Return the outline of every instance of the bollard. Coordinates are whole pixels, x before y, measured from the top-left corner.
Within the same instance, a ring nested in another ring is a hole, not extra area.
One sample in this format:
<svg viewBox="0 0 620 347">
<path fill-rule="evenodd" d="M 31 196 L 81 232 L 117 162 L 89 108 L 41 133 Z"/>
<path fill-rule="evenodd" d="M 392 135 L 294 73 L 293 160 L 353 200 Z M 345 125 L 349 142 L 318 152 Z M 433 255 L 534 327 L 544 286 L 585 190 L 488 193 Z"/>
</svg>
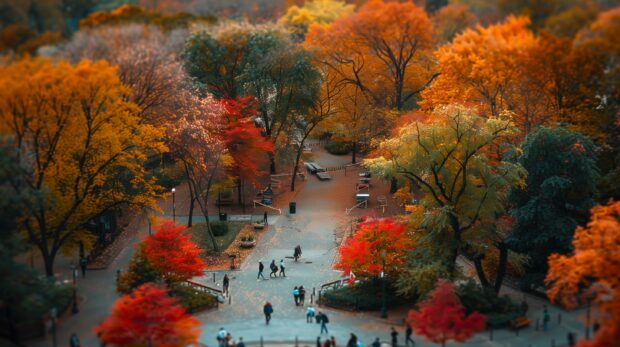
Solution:
<svg viewBox="0 0 620 347">
<path fill-rule="evenodd" d="M 558 324 L 561 324 L 561 313 L 558 313 Z"/>
<path fill-rule="evenodd" d="M 316 295 L 315 288 L 314 286 L 313 289 L 312 294 L 315 295 Z"/>
<path fill-rule="evenodd" d="M 215 280 L 216 275 L 214 271 L 213 276 L 213 281 L 215 284 L 216 278 Z"/>
<path fill-rule="evenodd" d="M 260 347 L 263 347 L 263 338 L 261 335 L 260 340 Z"/>
<path fill-rule="evenodd" d="M 539 318 L 536 319 L 535 330 L 538 331 L 539 329 Z"/>
<path fill-rule="evenodd" d="M 318 292 L 317 306 L 320 306 L 321 300 L 321 291 Z"/>
<path fill-rule="evenodd" d="M 296 335 L 295 340 L 295 347 L 298 347 L 298 338 Z"/>
<path fill-rule="evenodd" d="M 228 294 L 228 300 L 229 298 L 228 302 L 229 300 L 229 306 L 231 303 L 231 296 L 232 295 Z"/>
<path fill-rule="evenodd" d="M 313 302 L 314 294 L 311 294 L 310 299 L 310 303 L 313 304 Z"/>
</svg>

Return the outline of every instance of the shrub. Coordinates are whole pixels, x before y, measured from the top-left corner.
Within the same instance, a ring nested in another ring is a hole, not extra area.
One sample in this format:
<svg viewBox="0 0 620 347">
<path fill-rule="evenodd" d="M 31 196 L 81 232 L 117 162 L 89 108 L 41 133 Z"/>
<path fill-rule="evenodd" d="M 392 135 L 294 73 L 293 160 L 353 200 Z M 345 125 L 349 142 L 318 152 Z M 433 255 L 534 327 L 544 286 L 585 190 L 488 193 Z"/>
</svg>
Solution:
<svg viewBox="0 0 620 347">
<path fill-rule="evenodd" d="M 229 226 L 227 222 L 221 221 L 210 222 L 212 233 L 213 231 L 214 236 L 223 236 L 227 234 L 229 230 Z"/>
<path fill-rule="evenodd" d="M 336 289 L 323 291 L 322 294 L 321 302 L 327 306 L 340 309 L 361 310 L 359 311 L 372 310 L 379 310 L 382 305 L 382 295 L 381 280 L 377 279 L 371 279 L 348 286 Z M 389 307 L 398 305 L 407 301 L 406 299 L 397 295 L 396 290 L 392 282 L 388 281 L 386 284 L 386 305 Z"/>
<path fill-rule="evenodd" d="M 351 144 L 349 142 L 337 141 L 333 141 L 335 142 L 330 142 L 325 145 L 325 149 L 331 154 L 336 155 L 343 155 L 347 154 L 351 152 L 352 148 Z"/>
<path fill-rule="evenodd" d="M 456 291 L 465 309 L 468 314 L 473 311 L 477 311 L 487 317 L 487 326 L 494 328 L 500 328 L 508 325 L 510 321 L 518 317 L 521 313 L 519 307 L 511 301 L 509 297 L 505 296 L 501 297 L 496 295 L 493 289 L 480 286 L 471 280 L 460 285 Z"/>
<path fill-rule="evenodd" d="M 178 299 L 180 304 L 190 313 L 210 308 L 213 308 L 217 306 L 217 298 L 209 292 L 205 292 L 190 286 L 176 284 L 171 286 L 170 295 Z"/>
<path fill-rule="evenodd" d="M 255 239 L 253 235 L 249 234 L 245 234 L 241 236 L 240 240 L 243 242 L 247 242 L 254 241 Z"/>
</svg>

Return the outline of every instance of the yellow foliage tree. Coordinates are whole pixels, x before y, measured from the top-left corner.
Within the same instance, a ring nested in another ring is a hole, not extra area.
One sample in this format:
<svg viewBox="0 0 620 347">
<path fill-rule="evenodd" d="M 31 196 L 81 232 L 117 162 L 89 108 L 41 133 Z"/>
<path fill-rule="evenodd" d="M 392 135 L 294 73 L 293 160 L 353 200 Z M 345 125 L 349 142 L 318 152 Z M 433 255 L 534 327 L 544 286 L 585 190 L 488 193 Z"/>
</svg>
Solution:
<svg viewBox="0 0 620 347">
<path fill-rule="evenodd" d="M 54 63 L 48 60 L 28 58 L 0 67 L 0 133 L 14 138 L 21 162 L 29 169 L 26 179 L 30 189 L 39 194 L 29 205 L 26 218 L 22 225 L 29 241 L 41 251 L 47 275 L 53 275 L 54 260 L 61 249 L 74 247 L 78 241 L 91 241 L 85 226 L 93 218 L 124 205 L 154 206 L 158 188 L 153 178 L 148 176 L 143 166 L 148 154 L 165 149 L 160 140 L 164 134 L 161 130 L 150 125 L 140 123 L 139 111 L 135 104 L 126 101 L 130 90 L 119 81 L 116 68 L 103 61 L 97 62 L 83 61 L 75 66 L 62 62 Z"/>
<path fill-rule="evenodd" d="M 328 24 L 340 17 L 354 11 L 354 5 L 348 4 L 343 1 L 335 0 L 310 0 L 304 2 L 304 5 L 300 7 L 296 5 L 289 7 L 285 15 L 280 18 L 278 22 L 294 34 L 303 39 L 303 38 L 311 24 Z"/>
</svg>

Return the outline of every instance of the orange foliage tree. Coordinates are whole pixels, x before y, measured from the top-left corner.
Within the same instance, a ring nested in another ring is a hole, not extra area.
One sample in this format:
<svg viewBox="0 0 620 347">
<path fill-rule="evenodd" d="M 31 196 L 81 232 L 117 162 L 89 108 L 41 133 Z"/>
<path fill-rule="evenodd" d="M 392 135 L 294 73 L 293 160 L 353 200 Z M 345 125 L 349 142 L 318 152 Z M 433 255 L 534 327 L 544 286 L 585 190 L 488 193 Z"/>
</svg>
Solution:
<svg viewBox="0 0 620 347">
<path fill-rule="evenodd" d="M 592 300 L 604 314 L 600 318 L 601 327 L 596 333 L 593 340 L 581 341 L 579 347 L 595 347 L 612 346 L 620 340 L 620 276 L 618 271 L 620 262 L 620 202 L 612 202 L 605 206 L 597 206 L 592 209 L 592 217 L 586 228 L 578 227 L 575 232 L 573 242 L 574 252 L 570 255 L 561 255 L 555 254 L 549 257 L 549 270 L 545 282 L 549 287 L 547 293 L 550 299 L 571 308 L 575 307 L 581 299 Z"/>
<path fill-rule="evenodd" d="M 475 311 L 466 316 L 464 309 L 458 297 L 455 292 L 454 284 L 446 280 L 441 279 L 437 281 L 436 288 L 430 293 L 428 298 L 419 305 L 419 310 L 409 310 L 407 321 L 413 328 L 415 333 L 423 336 L 435 343 L 441 343 L 442 347 L 450 340 L 454 340 L 458 342 L 463 342 L 470 338 L 475 332 L 483 330 L 486 322 L 486 317 Z"/>
<path fill-rule="evenodd" d="M 177 304 L 176 300 L 168 296 L 166 290 L 155 285 L 148 283 L 139 287 L 129 294 L 121 297 L 115 302 L 110 316 L 100 325 L 95 329 L 103 342 L 121 347 L 128 346 L 147 346 L 170 347 L 185 346 L 198 343 L 200 332 L 198 328 L 200 324 L 198 320 L 187 314 L 183 308 Z"/>
<path fill-rule="evenodd" d="M 371 0 L 356 12 L 342 17 L 329 25 L 312 25 L 306 37 L 306 45 L 318 50 L 321 61 L 341 76 L 343 82 L 355 85 L 377 104 L 386 106 L 400 110 L 437 76 L 432 73 L 431 53 L 432 43 L 432 24 L 424 9 L 411 2 L 385 2 L 381 0 Z"/>
<path fill-rule="evenodd" d="M 144 255 L 149 262 L 162 276 L 169 283 L 183 281 L 202 274 L 205 266 L 204 262 L 200 256 L 200 250 L 194 243 L 190 241 L 190 237 L 185 232 L 186 226 L 175 226 L 170 222 L 165 222 L 155 233 L 144 240 Z"/>
<path fill-rule="evenodd" d="M 406 226 L 391 219 L 385 218 L 386 219 L 368 220 L 358 225 L 356 234 L 345 243 L 339 250 L 340 254 L 336 267 L 343 270 L 346 273 L 354 272 L 357 276 L 364 277 L 378 276 L 381 272 L 383 267 L 383 260 L 385 263 L 384 273 L 389 274 L 395 274 L 402 270 L 406 261 L 406 253 L 414 247 L 411 239 L 407 234 Z M 382 258 L 382 252 L 385 252 L 385 259 Z"/>
</svg>

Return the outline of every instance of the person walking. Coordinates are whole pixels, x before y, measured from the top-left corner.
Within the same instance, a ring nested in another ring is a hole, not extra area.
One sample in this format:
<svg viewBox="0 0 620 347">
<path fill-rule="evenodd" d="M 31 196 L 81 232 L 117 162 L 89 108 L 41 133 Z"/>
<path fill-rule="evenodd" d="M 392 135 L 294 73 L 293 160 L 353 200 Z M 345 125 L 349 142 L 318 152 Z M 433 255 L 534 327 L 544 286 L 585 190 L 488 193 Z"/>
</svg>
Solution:
<svg viewBox="0 0 620 347">
<path fill-rule="evenodd" d="M 226 339 L 227 334 L 226 330 L 222 327 L 221 327 L 218 333 L 216 338 L 218 342 L 218 346 L 221 347 L 223 347 L 225 342 L 225 337 Z"/>
<path fill-rule="evenodd" d="M 70 347 L 80 347 L 80 342 L 78 336 L 74 333 L 73 333 L 70 338 Z"/>
<path fill-rule="evenodd" d="M 413 333 L 411 324 L 407 323 L 406 326 L 406 330 L 405 334 L 406 334 L 405 342 L 406 346 L 409 346 L 409 342 L 411 342 L 413 346 L 414 344 L 415 346 L 415 342 L 412 338 L 412 333 Z"/>
<path fill-rule="evenodd" d="M 265 314 L 266 325 L 269 325 L 269 323 L 271 319 L 271 315 L 273 312 L 273 308 L 270 302 L 266 302 L 266 303 L 263 308 L 264 316 Z"/>
<path fill-rule="evenodd" d="M 348 341 L 346 346 L 349 347 L 357 347 L 357 336 L 355 334 L 351 333 L 350 335 L 350 339 Z"/>
<path fill-rule="evenodd" d="M 315 315 L 315 310 L 313 306 L 311 305 L 307 307 L 306 314 L 306 319 L 307 323 L 312 323 Z"/>
<path fill-rule="evenodd" d="M 268 216 L 266 210 L 264 213 L 264 220 L 263 220 L 266 227 L 268 224 Z"/>
<path fill-rule="evenodd" d="M 223 280 L 223 294 L 227 296 L 228 296 L 229 292 L 228 290 L 229 288 L 229 277 L 225 273 Z"/>
<path fill-rule="evenodd" d="M 296 262 L 297 262 L 300 257 L 301 257 L 302 253 L 300 245 L 297 245 L 294 250 L 294 258 Z"/>
<path fill-rule="evenodd" d="M 398 333 L 393 326 L 392 328 L 391 326 L 391 331 L 390 336 L 391 334 L 391 339 L 392 347 L 397 347 L 398 343 L 397 344 L 398 337 Z"/>
<path fill-rule="evenodd" d="M 243 341 L 243 337 L 239 337 L 239 340 L 236 346 L 237 347 L 245 347 L 245 345 Z"/>
<path fill-rule="evenodd" d="M 277 273 L 278 269 L 277 265 L 275 264 L 275 260 L 272 260 L 271 264 L 270 265 L 271 274 L 270 272 L 270 279 L 273 275 L 273 277 L 277 277 Z"/>
<path fill-rule="evenodd" d="M 79 265 L 81 269 L 83 278 L 85 278 L 85 276 L 87 268 L 88 262 L 86 258 L 85 257 L 81 257 L 79 263 Z"/>
<path fill-rule="evenodd" d="M 548 326 L 550 321 L 550 315 L 549 313 L 546 305 L 544 305 L 543 316 L 543 330 L 546 331 L 548 330 Z"/>
<path fill-rule="evenodd" d="M 297 286 L 295 286 L 293 292 L 294 299 L 296 306 L 299 306 L 299 290 Z"/>
<path fill-rule="evenodd" d="M 327 333 L 328 335 L 328 330 L 326 324 L 330 322 L 329 321 L 328 316 L 321 312 L 319 312 L 319 315 L 317 315 L 321 318 L 319 320 L 321 329 L 320 332 L 322 335 L 324 330 L 326 335 Z"/>
<path fill-rule="evenodd" d="M 377 337 L 373 343 L 372 342 L 371 347 L 381 347 L 381 343 L 379 337 Z"/>
<path fill-rule="evenodd" d="M 303 286 L 300 286 L 299 289 L 299 301 L 298 299 L 299 305 L 304 306 L 305 300 L 305 290 Z"/>
<path fill-rule="evenodd" d="M 262 277 L 263 280 L 265 280 L 263 273 L 264 267 L 264 266 L 262 262 L 263 261 L 259 261 L 259 269 L 257 277 L 257 282 Z"/>
<path fill-rule="evenodd" d="M 283 259 L 281 259 L 280 262 L 280 271 L 279 275 L 283 277 L 286 277 L 285 272 L 285 267 Z"/>
</svg>

